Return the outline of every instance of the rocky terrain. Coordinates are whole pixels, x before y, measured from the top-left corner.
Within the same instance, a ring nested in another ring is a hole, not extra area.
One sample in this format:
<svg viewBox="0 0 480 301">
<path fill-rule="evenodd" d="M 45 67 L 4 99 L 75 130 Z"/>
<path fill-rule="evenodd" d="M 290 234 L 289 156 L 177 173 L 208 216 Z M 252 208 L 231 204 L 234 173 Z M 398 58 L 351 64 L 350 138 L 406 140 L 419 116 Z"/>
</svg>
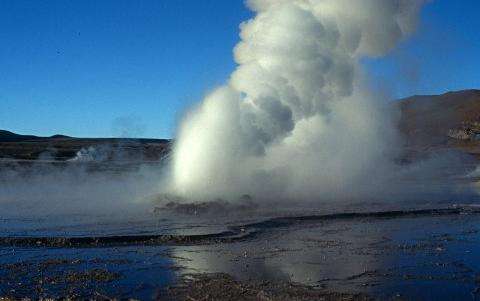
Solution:
<svg viewBox="0 0 480 301">
<path fill-rule="evenodd" d="M 446 148 L 456 148 L 478 157 L 480 156 L 480 90 L 462 90 L 464 91 L 450 92 L 441 95 L 421 96 L 413 96 L 405 99 L 399 100 L 398 105 L 400 106 L 401 116 L 399 123 L 399 127 L 405 139 L 406 148 L 415 151 L 425 151 Z"/>
</svg>

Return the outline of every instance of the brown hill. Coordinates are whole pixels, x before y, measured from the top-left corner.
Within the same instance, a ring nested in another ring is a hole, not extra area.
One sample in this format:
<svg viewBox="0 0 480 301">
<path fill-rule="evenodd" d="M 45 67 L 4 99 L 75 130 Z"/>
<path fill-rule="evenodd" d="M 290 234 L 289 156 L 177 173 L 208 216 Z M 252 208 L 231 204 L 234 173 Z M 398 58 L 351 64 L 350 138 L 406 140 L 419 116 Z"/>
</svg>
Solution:
<svg viewBox="0 0 480 301">
<path fill-rule="evenodd" d="M 406 139 L 406 144 L 407 148 L 419 150 L 429 150 L 438 148 L 453 147 L 461 149 L 474 154 L 480 154 L 480 90 L 464 90 L 462 91 L 450 92 L 440 95 L 418 96 L 413 96 L 399 101 L 399 105 L 401 110 L 401 118 L 399 123 L 399 127 Z"/>
</svg>

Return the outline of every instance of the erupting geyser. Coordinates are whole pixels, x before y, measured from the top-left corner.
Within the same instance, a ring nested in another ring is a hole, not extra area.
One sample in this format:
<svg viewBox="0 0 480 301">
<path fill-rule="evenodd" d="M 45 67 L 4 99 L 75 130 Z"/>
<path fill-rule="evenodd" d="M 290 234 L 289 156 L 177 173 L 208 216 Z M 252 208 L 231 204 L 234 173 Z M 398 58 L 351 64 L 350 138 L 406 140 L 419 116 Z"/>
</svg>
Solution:
<svg viewBox="0 0 480 301">
<path fill-rule="evenodd" d="M 181 124 L 174 149 L 171 184 L 171 192 L 188 199 L 205 199 L 218 198 L 235 199 L 246 193 L 261 198 L 281 198 L 285 199 L 351 197 L 374 191 L 389 174 L 396 148 L 396 134 L 393 115 L 386 100 L 377 98 L 364 87 L 359 60 L 365 56 L 380 56 L 386 54 L 401 40 L 414 30 L 419 12 L 425 0 L 251 0 L 246 3 L 256 14 L 255 18 L 241 24 L 241 41 L 233 51 L 238 66 L 227 83 L 210 94 Z"/>
</svg>

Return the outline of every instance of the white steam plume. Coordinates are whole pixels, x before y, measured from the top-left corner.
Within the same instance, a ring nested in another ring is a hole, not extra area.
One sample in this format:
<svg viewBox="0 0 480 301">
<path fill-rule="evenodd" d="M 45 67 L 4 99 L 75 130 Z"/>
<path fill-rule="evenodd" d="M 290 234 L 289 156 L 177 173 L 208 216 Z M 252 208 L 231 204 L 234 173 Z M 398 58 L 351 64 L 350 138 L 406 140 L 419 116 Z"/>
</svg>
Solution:
<svg viewBox="0 0 480 301">
<path fill-rule="evenodd" d="M 246 193 L 261 198 L 281 198 L 288 199 L 350 197 L 372 193 L 392 168 L 391 160 L 395 153 L 396 134 L 389 106 L 386 101 L 372 95 L 363 87 L 359 60 L 364 56 L 382 56 L 414 30 L 419 11 L 425 1 L 421 0 L 251 0 L 246 3 L 256 14 L 255 18 L 241 24 L 241 42 L 235 47 L 234 54 L 238 66 L 227 84 L 211 93 L 182 123 L 174 150 L 171 185 L 173 193 L 192 200 L 218 198 L 234 199 Z"/>
</svg>

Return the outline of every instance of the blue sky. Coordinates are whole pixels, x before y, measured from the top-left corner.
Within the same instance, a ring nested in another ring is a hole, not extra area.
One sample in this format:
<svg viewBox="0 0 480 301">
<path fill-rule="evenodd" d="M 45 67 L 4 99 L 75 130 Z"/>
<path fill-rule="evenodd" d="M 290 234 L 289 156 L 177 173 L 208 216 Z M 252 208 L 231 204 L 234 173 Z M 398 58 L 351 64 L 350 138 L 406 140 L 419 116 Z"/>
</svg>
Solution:
<svg viewBox="0 0 480 301">
<path fill-rule="evenodd" d="M 0 128 L 26 134 L 49 135 L 60 133 L 79 137 L 119 136 L 127 127 L 127 134 L 146 137 L 172 137 L 178 119 L 187 107 L 200 100 L 205 93 L 225 81 L 235 66 L 232 57 L 232 49 L 238 40 L 238 24 L 252 16 L 241 0 L 146 0 L 139 1 L 121 0 L 51 0 L 47 1 L 25 0 L 0 0 Z M 385 58 L 364 60 L 365 67 L 372 73 L 372 82 L 396 97 L 418 94 L 433 94 L 451 90 L 480 87 L 480 0 L 436 0 L 424 8 L 418 33 Z"/>
</svg>

